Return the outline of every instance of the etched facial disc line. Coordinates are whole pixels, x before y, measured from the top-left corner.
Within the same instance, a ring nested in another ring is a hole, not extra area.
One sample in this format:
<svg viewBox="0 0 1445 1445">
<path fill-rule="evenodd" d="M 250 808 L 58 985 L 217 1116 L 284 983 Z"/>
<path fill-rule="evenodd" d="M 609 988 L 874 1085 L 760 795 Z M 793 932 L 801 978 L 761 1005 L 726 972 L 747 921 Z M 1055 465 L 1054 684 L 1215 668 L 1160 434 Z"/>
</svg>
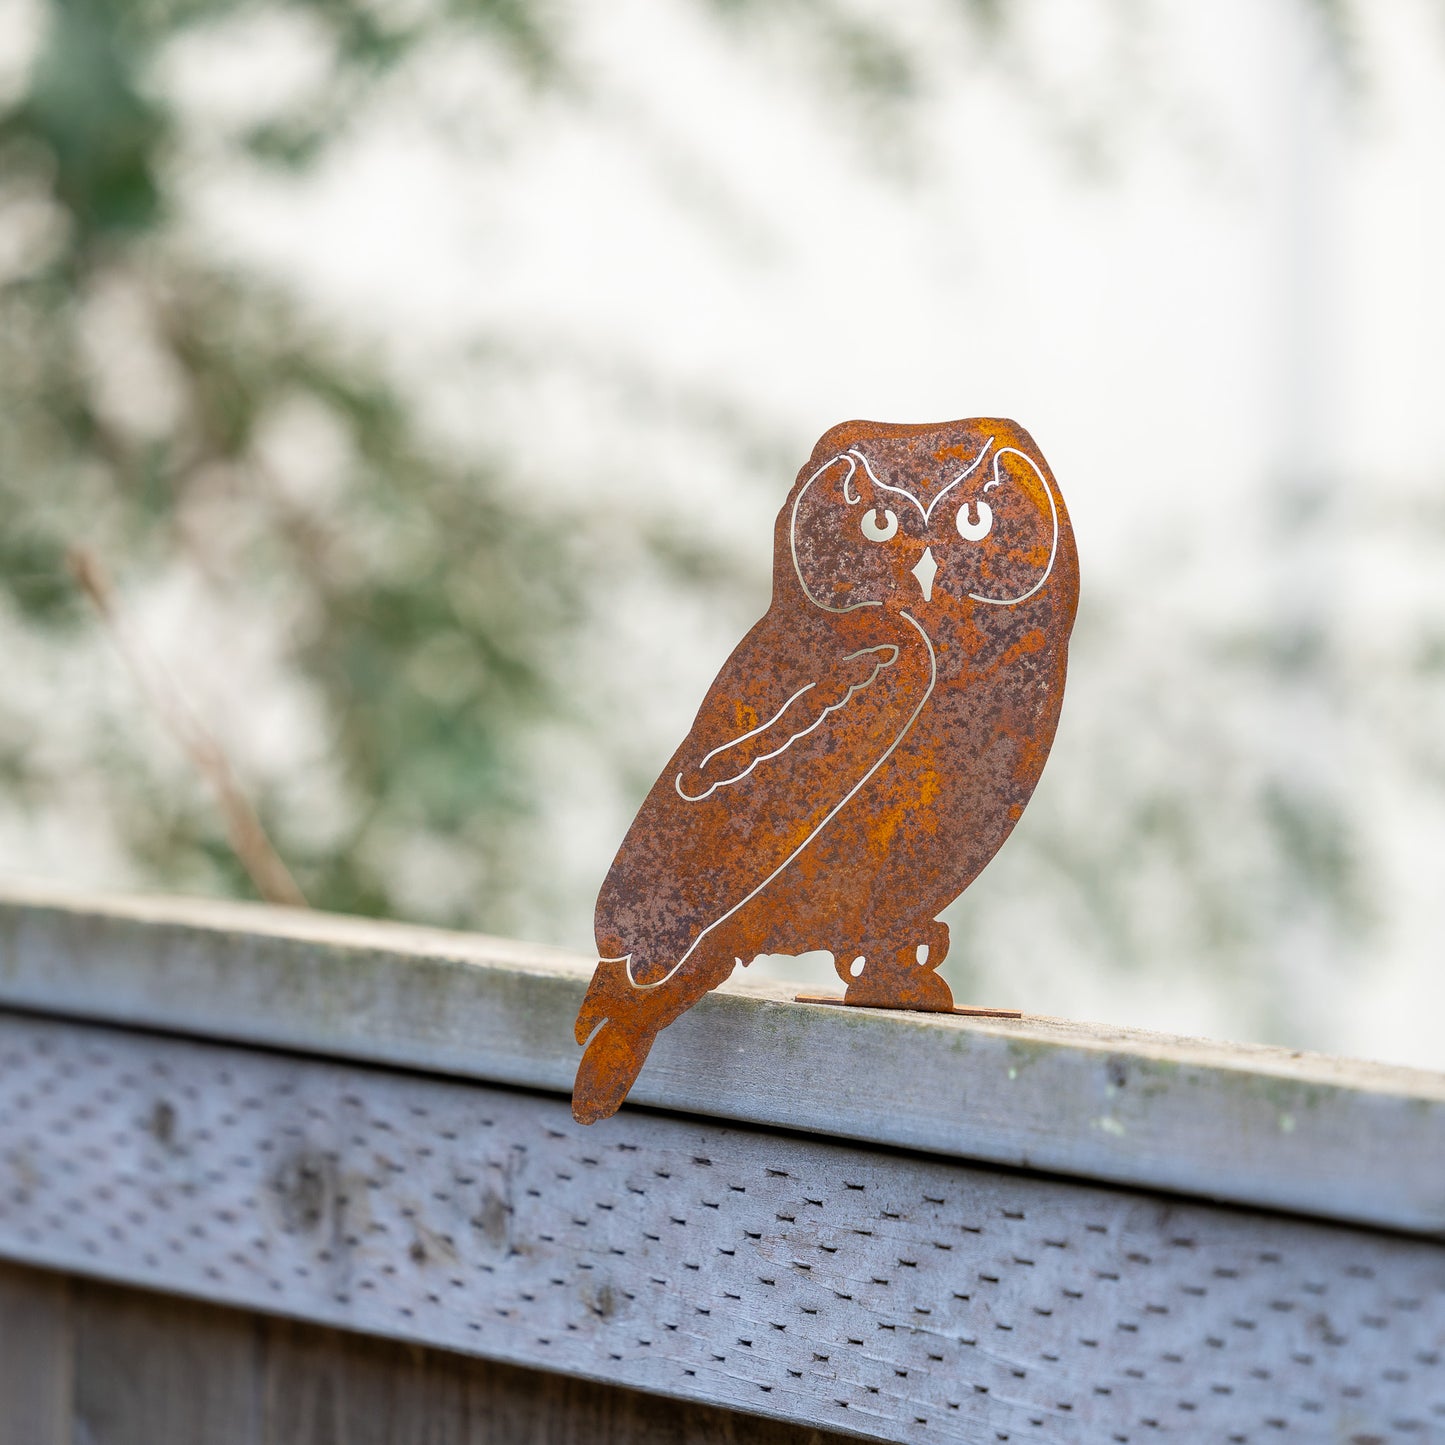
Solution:
<svg viewBox="0 0 1445 1445">
<path fill-rule="evenodd" d="M 926 525 L 930 520 L 932 512 L 943 498 L 976 470 L 987 455 L 996 438 L 990 437 L 975 460 L 937 494 L 927 508 L 910 492 L 903 488 L 882 482 L 873 470 L 868 458 L 855 447 L 846 454 L 862 465 L 877 488 L 906 497 L 920 511 Z M 845 500 L 851 505 L 857 504 L 858 498 L 849 495 L 854 471 L 850 471 L 844 487 Z"/>
<path fill-rule="evenodd" d="M 855 505 L 859 499 L 849 495 L 851 480 L 857 469 L 857 461 L 847 454 L 839 454 L 823 464 L 812 474 L 799 492 L 792 509 L 789 528 L 790 548 L 794 569 L 802 591 L 809 602 L 824 611 L 837 614 L 872 606 L 882 607 L 882 602 L 870 600 L 852 604 L 846 607 L 832 607 L 813 595 L 804 579 L 797 548 L 797 526 L 799 510 L 808 491 L 823 473 L 840 461 L 848 463 L 849 471 L 844 480 L 844 496 L 850 505 Z"/>
<path fill-rule="evenodd" d="M 1043 573 L 1029 589 L 1016 597 L 1007 599 L 992 598 L 972 593 L 967 594 L 971 600 L 990 605 L 1008 606 L 1017 605 L 1037 593 L 1050 576 L 1057 557 L 1059 534 L 1058 508 L 1049 482 L 1037 465 L 1027 454 L 1015 448 L 1004 448 L 995 454 L 993 464 L 993 480 L 989 486 L 1000 483 L 999 468 L 1002 457 L 1009 454 L 1017 455 L 1032 469 L 1042 485 L 1049 502 L 1052 522 L 1052 535 L 1049 558 Z"/>
</svg>

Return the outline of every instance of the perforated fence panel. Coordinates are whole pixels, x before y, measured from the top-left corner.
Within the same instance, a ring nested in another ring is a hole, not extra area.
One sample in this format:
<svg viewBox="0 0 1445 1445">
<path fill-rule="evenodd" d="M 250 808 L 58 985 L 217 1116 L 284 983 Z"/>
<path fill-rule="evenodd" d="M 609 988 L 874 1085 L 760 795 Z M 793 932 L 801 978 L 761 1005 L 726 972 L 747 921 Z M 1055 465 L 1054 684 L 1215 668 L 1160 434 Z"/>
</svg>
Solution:
<svg viewBox="0 0 1445 1445">
<path fill-rule="evenodd" d="M 557 1098 L 378 1069 L 12 1014 L 0 1016 L 0 1256 L 887 1440 L 1145 1442 L 1159 1435 L 1230 1442 L 1445 1439 L 1445 1249 L 1427 1241 L 641 1111 L 583 1130 Z"/>
</svg>

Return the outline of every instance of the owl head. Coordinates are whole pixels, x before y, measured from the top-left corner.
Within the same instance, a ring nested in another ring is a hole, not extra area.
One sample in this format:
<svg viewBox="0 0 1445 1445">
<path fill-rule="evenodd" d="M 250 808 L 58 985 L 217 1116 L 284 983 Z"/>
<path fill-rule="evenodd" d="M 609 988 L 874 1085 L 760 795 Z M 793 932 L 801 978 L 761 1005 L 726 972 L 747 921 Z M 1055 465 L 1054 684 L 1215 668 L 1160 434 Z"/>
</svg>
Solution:
<svg viewBox="0 0 1445 1445">
<path fill-rule="evenodd" d="M 929 611 L 1021 607 L 1046 593 L 1061 577 L 1076 587 L 1076 564 L 1067 513 L 1046 463 L 1025 430 L 1009 420 L 983 418 L 933 425 L 906 426 L 854 421 L 833 428 L 821 438 L 778 516 L 776 584 L 798 586 L 811 605 L 835 614 L 870 607 L 903 609 L 924 622 Z"/>
</svg>

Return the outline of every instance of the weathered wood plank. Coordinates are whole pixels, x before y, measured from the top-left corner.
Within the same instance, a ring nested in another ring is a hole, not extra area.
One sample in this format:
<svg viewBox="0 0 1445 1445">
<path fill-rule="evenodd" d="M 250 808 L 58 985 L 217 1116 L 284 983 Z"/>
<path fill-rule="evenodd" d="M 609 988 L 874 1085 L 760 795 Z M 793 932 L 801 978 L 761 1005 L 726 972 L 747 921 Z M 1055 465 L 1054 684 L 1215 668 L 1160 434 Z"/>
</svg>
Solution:
<svg viewBox="0 0 1445 1445">
<path fill-rule="evenodd" d="M 120 1445 L 137 1439 L 153 1445 L 349 1445 L 736 1445 L 845 1445 L 846 1436 L 473 1358 L 0 1263 L 0 1445 Z M 86 1346 L 80 1380 L 71 1366 L 71 1290 Z"/>
<path fill-rule="evenodd" d="M 467 1440 L 454 1392 L 445 1386 L 428 1392 L 425 1352 L 418 1348 L 275 1321 L 267 1328 L 264 1445 L 388 1445 L 411 1437 L 430 1445 L 460 1445 Z"/>
<path fill-rule="evenodd" d="M 779 986 L 733 982 L 664 1031 L 634 1092 L 634 1101 L 673 1109 L 1445 1237 L 1445 1076 L 1273 1049 L 1227 1046 L 1039 1018 L 1014 1023 L 796 1005 Z M 577 1055 L 570 1029 L 591 965 L 557 951 L 472 936 L 243 905 L 168 901 L 71 899 L 11 894 L 0 901 L 0 1004 L 302 1050 L 552 1091 L 569 1090 Z"/>
<path fill-rule="evenodd" d="M 1147 1440 L 1157 1428 L 1195 1439 L 1345 1438 L 1445 1431 L 1445 1249 L 1426 1241 L 631 1110 L 605 1130 L 576 1127 L 563 1100 L 424 1076 L 30 1017 L 0 1014 L 0 1256 L 773 1417 L 915 1445 L 950 1442 Z M 293 1428 L 351 1428 L 314 1402 Z M 399 1408 L 372 1400 L 367 1418 Z"/>
<path fill-rule="evenodd" d="M 260 1336 L 254 1322 L 180 1300 L 168 1299 L 87 1281 L 74 1282 L 74 1441 L 93 1445 L 261 1445 Z"/>
<path fill-rule="evenodd" d="M 0 1263 L 0 1445 L 71 1445 L 70 1398 L 72 1370 L 68 1281 L 62 1276 Z"/>
<path fill-rule="evenodd" d="M 743 1445 L 841 1445 L 853 1437 L 567 1377 L 281 1320 L 265 1321 L 267 1401 L 265 1445 Z"/>
</svg>

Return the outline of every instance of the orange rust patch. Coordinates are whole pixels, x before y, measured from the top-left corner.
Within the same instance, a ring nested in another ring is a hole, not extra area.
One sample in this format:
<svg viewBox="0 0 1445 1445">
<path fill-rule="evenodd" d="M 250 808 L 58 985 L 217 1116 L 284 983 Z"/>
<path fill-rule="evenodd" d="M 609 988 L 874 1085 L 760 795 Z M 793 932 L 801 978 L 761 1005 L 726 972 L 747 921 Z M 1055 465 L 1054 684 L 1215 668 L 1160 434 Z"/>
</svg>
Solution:
<svg viewBox="0 0 1445 1445">
<path fill-rule="evenodd" d="M 1004 652 L 1001 659 L 1001 664 L 1007 667 L 1024 655 L 1042 651 L 1047 644 L 1047 638 L 1041 629 L 1034 629 L 1022 637 Z"/>
</svg>

